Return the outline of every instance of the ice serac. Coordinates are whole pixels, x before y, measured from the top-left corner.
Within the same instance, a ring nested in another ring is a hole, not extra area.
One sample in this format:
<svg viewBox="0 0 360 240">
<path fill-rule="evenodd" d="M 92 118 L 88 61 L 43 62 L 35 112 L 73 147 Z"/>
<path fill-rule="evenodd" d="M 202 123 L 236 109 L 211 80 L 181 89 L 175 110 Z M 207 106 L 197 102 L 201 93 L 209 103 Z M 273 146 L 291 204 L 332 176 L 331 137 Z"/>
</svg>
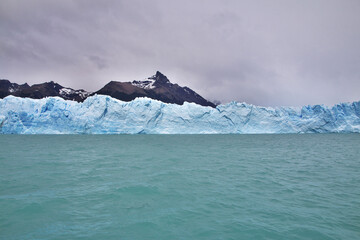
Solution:
<svg viewBox="0 0 360 240">
<path fill-rule="evenodd" d="M 268 108 L 234 102 L 224 105 L 220 105 L 215 108 L 185 102 L 183 105 L 169 104 L 148 98 L 138 98 L 129 102 L 121 101 L 108 96 L 100 95 L 95 95 L 87 98 L 84 102 L 69 101 L 58 97 L 51 97 L 40 99 L 21 98 L 10 96 L 0 100 L 0 133 L 5 134 L 119 134 L 135 134 L 139 133 L 158 134 L 239 133 L 305 133 L 360 132 L 360 102 L 344 103 L 329 107 L 318 105 L 299 108 Z"/>
</svg>

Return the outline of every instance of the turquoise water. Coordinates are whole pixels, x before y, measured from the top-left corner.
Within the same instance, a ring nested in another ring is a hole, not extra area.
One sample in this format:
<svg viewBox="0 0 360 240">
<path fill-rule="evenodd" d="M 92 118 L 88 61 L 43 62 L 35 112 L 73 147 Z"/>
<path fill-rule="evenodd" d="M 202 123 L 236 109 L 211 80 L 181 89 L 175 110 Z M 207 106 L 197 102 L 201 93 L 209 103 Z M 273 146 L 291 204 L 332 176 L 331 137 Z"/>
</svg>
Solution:
<svg viewBox="0 0 360 240">
<path fill-rule="evenodd" d="M 0 135 L 0 239 L 207 239 L 360 239 L 360 134 L 313 134 L 309 135 L 88 135 L 42 136 Z"/>
</svg>

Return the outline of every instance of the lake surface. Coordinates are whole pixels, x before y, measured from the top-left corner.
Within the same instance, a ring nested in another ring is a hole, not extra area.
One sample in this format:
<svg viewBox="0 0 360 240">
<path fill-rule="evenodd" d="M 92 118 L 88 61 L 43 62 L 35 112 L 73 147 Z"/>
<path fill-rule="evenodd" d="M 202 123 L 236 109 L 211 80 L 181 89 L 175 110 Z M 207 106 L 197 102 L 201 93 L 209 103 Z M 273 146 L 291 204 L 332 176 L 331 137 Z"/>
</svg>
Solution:
<svg viewBox="0 0 360 240">
<path fill-rule="evenodd" d="M 0 135 L 0 239 L 132 239 L 281 239 L 360 239 L 360 134 L 319 134 L 295 135 L 34 135 Z"/>
</svg>

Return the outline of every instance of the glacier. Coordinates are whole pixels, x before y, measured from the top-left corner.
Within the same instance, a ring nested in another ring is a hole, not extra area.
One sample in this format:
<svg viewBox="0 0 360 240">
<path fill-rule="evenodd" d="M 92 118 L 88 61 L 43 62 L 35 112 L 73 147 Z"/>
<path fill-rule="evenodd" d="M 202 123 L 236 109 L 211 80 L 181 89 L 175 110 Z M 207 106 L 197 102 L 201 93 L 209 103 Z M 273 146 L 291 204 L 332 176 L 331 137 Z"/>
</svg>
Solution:
<svg viewBox="0 0 360 240">
<path fill-rule="evenodd" d="M 321 105 L 307 106 L 297 108 L 293 107 L 279 107 L 275 108 L 255 106 L 250 104 L 233 102 L 212 108 L 186 102 L 182 105 L 170 104 L 148 98 L 138 98 L 130 102 L 125 102 L 103 95 L 94 95 L 86 99 L 83 103 L 67 100 L 57 97 L 51 97 L 40 99 L 21 98 L 10 96 L 0 100 L 0 134 L 7 134 L 243 134 L 276 133 L 360 133 L 360 102 L 338 104 L 331 107 Z"/>
</svg>

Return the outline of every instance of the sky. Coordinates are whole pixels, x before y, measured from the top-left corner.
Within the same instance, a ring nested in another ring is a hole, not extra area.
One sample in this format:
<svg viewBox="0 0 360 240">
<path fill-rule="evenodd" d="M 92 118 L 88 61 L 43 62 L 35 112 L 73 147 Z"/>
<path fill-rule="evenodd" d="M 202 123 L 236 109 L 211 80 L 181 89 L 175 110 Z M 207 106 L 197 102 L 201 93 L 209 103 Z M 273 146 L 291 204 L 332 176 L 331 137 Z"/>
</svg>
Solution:
<svg viewBox="0 0 360 240">
<path fill-rule="evenodd" d="M 298 106 L 312 104 L 322 104 L 329 105 L 360 100 L 360 0 L 354 0 L 266 0 L 262 1 L 252 0 L 101 0 L 0 0 L 0 78 L 14 82 L 31 84 L 54 81 L 66 87 L 96 91 L 110 81 L 128 81 L 145 79 L 159 71 L 166 75 L 171 82 L 190 87 L 208 100 L 225 102 L 236 101 L 265 106 Z"/>
</svg>

